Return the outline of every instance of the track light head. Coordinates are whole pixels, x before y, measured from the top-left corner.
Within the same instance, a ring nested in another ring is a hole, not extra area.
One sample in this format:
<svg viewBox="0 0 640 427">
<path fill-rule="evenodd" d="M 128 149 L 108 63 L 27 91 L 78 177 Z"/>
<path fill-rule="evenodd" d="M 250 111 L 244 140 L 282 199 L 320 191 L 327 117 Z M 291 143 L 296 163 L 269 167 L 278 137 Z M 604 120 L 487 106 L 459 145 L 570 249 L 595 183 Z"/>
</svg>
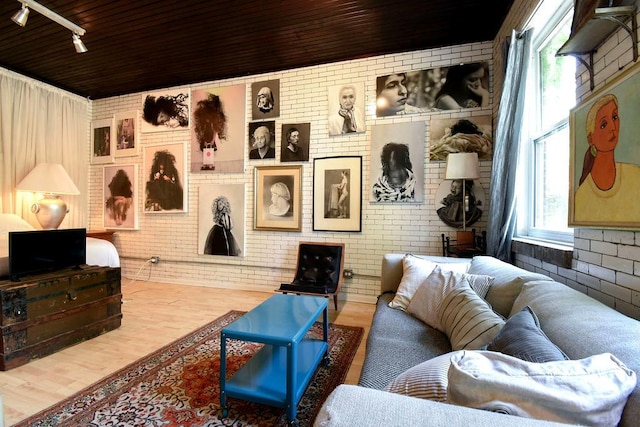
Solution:
<svg viewBox="0 0 640 427">
<path fill-rule="evenodd" d="M 12 16 L 11 20 L 22 27 L 26 25 L 30 10 L 27 6 L 23 4 L 22 8 Z"/>
<path fill-rule="evenodd" d="M 82 41 L 79 35 L 74 33 L 72 37 L 73 43 L 77 54 L 78 53 L 84 53 L 88 51 L 88 50 Z"/>
</svg>

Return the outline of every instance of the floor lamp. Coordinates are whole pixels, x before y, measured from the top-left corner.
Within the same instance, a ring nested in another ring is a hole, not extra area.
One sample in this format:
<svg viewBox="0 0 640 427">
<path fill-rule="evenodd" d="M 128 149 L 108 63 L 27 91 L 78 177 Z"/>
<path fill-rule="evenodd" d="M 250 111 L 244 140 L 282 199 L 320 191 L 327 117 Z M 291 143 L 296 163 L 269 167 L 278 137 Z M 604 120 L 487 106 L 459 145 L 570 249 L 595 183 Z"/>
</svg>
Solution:
<svg viewBox="0 0 640 427">
<path fill-rule="evenodd" d="M 60 199 L 58 195 L 76 195 L 81 194 L 73 182 L 62 165 L 50 163 L 39 163 L 16 187 L 17 190 L 39 193 L 43 193 L 43 198 L 32 205 L 31 209 L 43 229 L 57 229 L 64 219 L 67 212 L 68 208 L 64 200 Z"/>
<path fill-rule="evenodd" d="M 446 166 L 445 179 L 452 180 L 462 180 L 463 221 L 462 231 L 458 230 L 457 235 L 457 243 L 459 249 L 471 249 L 474 245 L 473 231 L 466 231 L 466 214 L 469 210 L 469 197 L 466 193 L 466 180 L 473 180 L 479 178 L 479 165 L 477 153 L 450 153 L 447 157 Z"/>
</svg>

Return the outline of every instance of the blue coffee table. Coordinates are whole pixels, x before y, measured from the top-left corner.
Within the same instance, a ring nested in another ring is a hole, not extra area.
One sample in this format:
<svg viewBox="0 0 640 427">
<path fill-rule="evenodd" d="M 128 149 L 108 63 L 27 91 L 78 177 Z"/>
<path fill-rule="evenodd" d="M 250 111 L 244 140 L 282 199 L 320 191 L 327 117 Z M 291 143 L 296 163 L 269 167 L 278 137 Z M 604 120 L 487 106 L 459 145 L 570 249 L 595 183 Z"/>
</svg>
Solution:
<svg viewBox="0 0 640 427">
<path fill-rule="evenodd" d="M 275 294 L 252 310 L 221 330 L 220 373 L 220 397 L 223 417 L 228 416 L 227 396 L 286 409 L 287 419 L 291 425 L 297 425 L 297 405 L 317 368 L 323 358 L 328 358 L 328 311 L 326 298 L 300 295 Z M 266 344 L 249 361 L 230 378 L 226 380 L 226 339 L 233 339 Z M 308 331 L 322 313 L 323 317 L 323 339 L 314 339 L 306 336 Z"/>
</svg>

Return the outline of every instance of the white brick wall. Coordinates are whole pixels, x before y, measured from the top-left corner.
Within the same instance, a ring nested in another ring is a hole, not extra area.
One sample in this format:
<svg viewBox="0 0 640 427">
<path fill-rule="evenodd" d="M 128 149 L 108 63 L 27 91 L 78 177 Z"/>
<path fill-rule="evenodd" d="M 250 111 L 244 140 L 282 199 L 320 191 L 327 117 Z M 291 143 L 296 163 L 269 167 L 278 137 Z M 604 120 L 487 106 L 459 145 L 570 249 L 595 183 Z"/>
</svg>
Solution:
<svg viewBox="0 0 640 427">
<path fill-rule="evenodd" d="M 281 97 L 280 116 L 276 121 L 276 160 L 246 161 L 244 174 L 188 174 L 188 213 L 147 215 L 139 208 L 139 231 L 118 231 L 115 236 L 115 243 L 121 255 L 124 277 L 236 289 L 256 289 L 269 291 L 292 279 L 298 241 L 333 241 L 346 243 L 345 267 L 354 270 L 354 278 L 344 282 L 344 298 L 372 302 L 378 294 L 381 256 L 388 252 L 411 252 L 441 255 L 441 233 L 453 233 L 453 229 L 441 222 L 436 213 L 435 193 L 444 177 L 444 162 L 430 162 L 425 149 L 425 200 L 423 204 L 391 205 L 369 204 L 369 186 L 371 127 L 375 124 L 426 120 L 425 146 L 429 135 L 429 119 L 435 116 L 443 118 L 464 116 L 460 111 L 421 114 L 379 119 L 375 118 L 375 80 L 377 76 L 398 72 L 452 65 L 463 62 L 488 61 L 492 75 L 492 42 L 485 42 L 389 55 L 192 85 L 194 89 L 242 84 L 247 86 L 247 123 L 251 120 L 250 90 L 251 82 L 279 79 Z M 300 121 L 311 122 L 310 162 L 303 164 L 303 223 L 301 232 L 253 231 L 254 165 L 279 165 L 280 132 L 282 123 L 294 123 Z M 313 158 L 338 155 L 363 155 L 362 233 L 316 232 L 312 231 L 312 202 Z M 213 183 L 244 183 L 246 191 L 245 256 L 232 258 L 197 255 L 198 212 L 198 186 Z M 351 82 L 365 82 L 367 132 L 351 136 L 329 138 L 327 134 L 328 87 Z M 93 120 L 111 117 L 115 113 L 141 108 L 141 93 L 93 101 Z M 102 166 L 93 165 L 90 176 L 90 228 L 102 229 Z M 189 131 L 142 134 L 141 146 L 163 142 L 191 141 Z M 141 156 L 118 158 L 116 163 L 139 164 L 139 195 L 143 192 L 144 175 Z M 480 184 L 488 193 L 491 162 L 482 162 Z M 152 267 L 143 261 L 154 255 L 159 255 L 162 262 Z M 470 110 L 464 114 L 486 114 L 491 108 Z M 486 215 L 473 227 L 486 229 Z"/>
<path fill-rule="evenodd" d="M 607 305 L 633 318 L 640 319 L 640 232 L 619 230 L 576 228 L 574 234 L 574 245 L 572 269 L 555 272 L 538 261 L 526 256 L 517 255 L 516 264 L 529 270 L 536 271 L 549 275 L 553 278 L 595 298 Z M 594 91 L 599 89 L 633 64 L 630 37 L 624 30 L 619 30 L 599 48 L 594 57 Z M 520 28 L 534 9 L 538 0 L 516 0 L 508 17 L 500 32 L 504 37 L 513 28 Z M 590 94 L 588 71 L 579 64 L 577 79 L 577 97 L 579 102 Z M 494 44 L 494 52 L 497 68 L 499 51 Z"/>
</svg>

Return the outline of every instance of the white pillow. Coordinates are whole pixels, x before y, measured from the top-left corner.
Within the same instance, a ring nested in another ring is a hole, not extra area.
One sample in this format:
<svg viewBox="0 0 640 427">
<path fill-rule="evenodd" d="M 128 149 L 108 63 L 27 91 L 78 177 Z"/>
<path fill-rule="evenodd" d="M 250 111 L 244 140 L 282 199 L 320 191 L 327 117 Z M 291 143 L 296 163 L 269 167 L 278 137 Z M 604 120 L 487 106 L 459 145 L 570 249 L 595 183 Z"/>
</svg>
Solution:
<svg viewBox="0 0 640 427">
<path fill-rule="evenodd" d="M 28 231 L 36 229 L 27 222 L 20 217 L 14 214 L 0 214 L 0 235 L 4 235 L 4 237 L 8 237 L 8 232 L 13 231 Z"/>
<path fill-rule="evenodd" d="M 449 403 L 537 419 L 589 426 L 614 426 L 618 424 L 629 394 L 634 390 L 637 381 L 636 374 L 609 352 L 578 360 L 567 360 L 542 363 L 529 362 L 497 352 L 481 351 L 463 351 L 452 356 L 448 377 L 448 399 Z"/>
<path fill-rule="evenodd" d="M 460 350 L 464 349 L 477 350 L 490 343 L 498 334 L 506 323 L 500 315 L 496 314 L 488 303 L 477 295 L 467 282 L 462 282 L 445 296 L 437 311 L 442 329 L 448 336 L 453 350 Z"/>
<path fill-rule="evenodd" d="M 430 359 L 406 370 L 389 383 L 385 390 L 394 393 L 420 398 L 443 402 L 447 402 L 448 374 L 449 368 L 451 364 L 451 356 L 459 352 L 450 352 Z"/>
<path fill-rule="evenodd" d="M 406 311 L 413 315 L 427 324 L 443 332 L 445 332 L 440 322 L 440 317 L 438 314 L 438 308 L 447 294 L 454 288 L 464 282 L 468 283 L 483 297 L 486 295 L 492 282 L 491 276 L 471 275 L 466 273 L 443 269 L 441 265 L 437 265 L 425 279 L 421 283 L 409 302 Z"/>
<path fill-rule="evenodd" d="M 392 308 L 396 308 L 405 311 L 416 291 L 425 278 L 432 272 L 435 267 L 440 265 L 443 269 L 461 272 L 466 272 L 469 266 L 469 263 L 462 263 L 438 264 L 407 253 L 403 259 L 403 276 L 393 299 L 388 305 Z"/>
</svg>

